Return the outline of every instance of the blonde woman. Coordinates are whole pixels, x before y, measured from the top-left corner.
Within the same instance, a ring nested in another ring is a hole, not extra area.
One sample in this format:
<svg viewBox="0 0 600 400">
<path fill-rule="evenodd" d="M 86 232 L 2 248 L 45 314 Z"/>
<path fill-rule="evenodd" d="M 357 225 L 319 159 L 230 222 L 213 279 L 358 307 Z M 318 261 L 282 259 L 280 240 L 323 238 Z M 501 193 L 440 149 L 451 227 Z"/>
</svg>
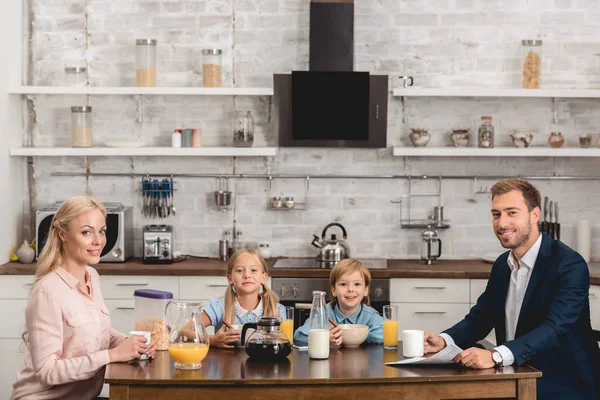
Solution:
<svg viewBox="0 0 600 400">
<path fill-rule="evenodd" d="M 18 374 L 11 399 L 92 399 L 99 395 L 103 385 L 105 365 L 110 362 L 129 361 L 145 353 L 153 358 L 155 350 L 154 342 L 147 347 L 144 337 L 135 335 L 129 338 L 111 328 L 109 314 L 102 296 L 98 273 L 88 265 L 98 263 L 102 249 L 106 243 L 106 211 L 101 203 L 91 197 L 74 197 L 64 202 L 53 217 L 46 244 L 39 258 L 34 283 L 26 311 L 26 330 L 24 338 L 27 345 L 24 365 Z"/>
<path fill-rule="evenodd" d="M 204 326 L 214 326 L 216 334 L 209 337 L 211 346 L 226 348 L 234 348 L 232 344 L 240 339 L 240 331 L 227 330 L 222 321 L 225 321 L 231 325 L 237 325 L 256 321 L 263 316 L 269 316 L 276 317 L 285 313 L 285 307 L 278 303 L 278 297 L 266 284 L 268 277 L 268 267 L 262 255 L 255 249 L 240 249 L 234 253 L 229 262 L 226 275 L 229 285 L 223 298 L 214 299 L 210 300 L 202 315 Z"/>
</svg>

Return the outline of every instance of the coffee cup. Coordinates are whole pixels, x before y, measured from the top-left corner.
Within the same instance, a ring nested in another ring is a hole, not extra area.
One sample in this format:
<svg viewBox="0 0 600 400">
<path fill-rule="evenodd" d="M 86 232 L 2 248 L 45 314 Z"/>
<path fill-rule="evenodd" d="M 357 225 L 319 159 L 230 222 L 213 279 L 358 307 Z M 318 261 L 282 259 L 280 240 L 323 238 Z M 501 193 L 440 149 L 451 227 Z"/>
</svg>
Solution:
<svg viewBox="0 0 600 400">
<path fill-rule="evenodd" d="M 404 330 L 402 333 L 402 338 L 403 356 L 412 358 L 413 357 L 422 357 L 424 354 L 424 331 L 420 330 Z"/>
<path fill-rule="evenodd" d="M 149 345 L 151 341 L 151 332 L 147 331 L 130 331 L 129 333 L 131 336 L 136 335 L 140 335 L 145 337 L 146 339 L 146 345 Z M 146 360 L 148 359 L 148 355 L 146 354 L 141 354 L 139 360 Z"/>
</svg>

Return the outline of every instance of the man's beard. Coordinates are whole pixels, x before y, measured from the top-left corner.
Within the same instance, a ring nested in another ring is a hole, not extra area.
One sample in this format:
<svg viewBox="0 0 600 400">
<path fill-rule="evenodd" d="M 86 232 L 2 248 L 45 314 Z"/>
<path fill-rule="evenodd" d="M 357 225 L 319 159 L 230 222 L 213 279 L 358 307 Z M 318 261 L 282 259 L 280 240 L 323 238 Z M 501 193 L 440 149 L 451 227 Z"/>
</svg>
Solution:
<svg viewBox="0 0 600 400">
<path fill-rule="evenodd" d="M 505 244 L 500 237 L 497 236 L 502 246 L 507 249 L 514 249 L 519 247 L 526 243 L 529 239 L 531 234 L 531 219 L 529 219 L 529 223 L 526 228 L 528 229 L 525 231 L 521 229 L 517 232 L 515 237 L 509 243 Z"/>
</svg>

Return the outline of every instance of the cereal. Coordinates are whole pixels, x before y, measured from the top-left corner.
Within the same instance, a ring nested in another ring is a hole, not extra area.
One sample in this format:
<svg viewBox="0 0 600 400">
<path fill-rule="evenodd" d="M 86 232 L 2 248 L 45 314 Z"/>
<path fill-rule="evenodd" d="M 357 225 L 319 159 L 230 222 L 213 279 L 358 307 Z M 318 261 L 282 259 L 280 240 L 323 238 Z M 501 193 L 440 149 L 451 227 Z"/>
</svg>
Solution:
<svg viewBox="0 0 600 400">
<path fill-rule="evenodd" d="M 203 87 L 222 87 L 222 69 L 221 65 L 205 63 L 203 66 L 203 72 L 202 70 L 203 78 Z"/>
<path fill-rule="evenodd" d="M 540 79 L 541 59 L 538 53 L 531 50 L 525 59 L 523 66 L 523 70 L 522 74 L 523 76 L 522 87 L 530 89 L 535 88 L 540 88 Z"/>
<path fill-rule="evenodd" d="M 164 319 L 148 319 L 141 321 L 136 321 L 135 326 L 135 330 L 146 331 L 152 332 L 152 336 L 156 341 L 156 350 L 167 350 L 169 346 L 169 337 L 167 328 Z"/>
</svg>

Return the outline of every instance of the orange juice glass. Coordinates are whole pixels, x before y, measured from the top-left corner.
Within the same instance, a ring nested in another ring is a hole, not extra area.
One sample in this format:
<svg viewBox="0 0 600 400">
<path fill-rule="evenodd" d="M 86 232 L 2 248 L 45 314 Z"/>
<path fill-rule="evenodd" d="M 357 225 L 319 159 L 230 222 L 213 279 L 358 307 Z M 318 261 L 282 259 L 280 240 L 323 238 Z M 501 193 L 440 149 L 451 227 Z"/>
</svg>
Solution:
<svg viewBox="0 0 600 400">
<path fill-rule="evenodd" d="M 208 344 L 200 343 L 172 343 L 168 349 L 169 353 L 175 361 L 175 367 L 182 369 L 197 369 L 201 367 L 201 362 L 207 355 L 209 348 Z"/>
<path fill-rule="evenodd" d="M 383 318 L 384 320 L 383 324 L 384 336 L 384 349 L 392 349 L 397 348 L 398 344 L 398 315 L 397 306 L 393 305 L 384 305 L 383 312 Z"/>
<path fill-rule="evenodd" d="M 280 327 L 281 331 L 287 336 L 291 344 L 293 345 L 294 325 L 294 307 L 286 306 L 285 309 L 285 315 L 279 315 L 279 317 L 282 321 Z"/>
</svg>

